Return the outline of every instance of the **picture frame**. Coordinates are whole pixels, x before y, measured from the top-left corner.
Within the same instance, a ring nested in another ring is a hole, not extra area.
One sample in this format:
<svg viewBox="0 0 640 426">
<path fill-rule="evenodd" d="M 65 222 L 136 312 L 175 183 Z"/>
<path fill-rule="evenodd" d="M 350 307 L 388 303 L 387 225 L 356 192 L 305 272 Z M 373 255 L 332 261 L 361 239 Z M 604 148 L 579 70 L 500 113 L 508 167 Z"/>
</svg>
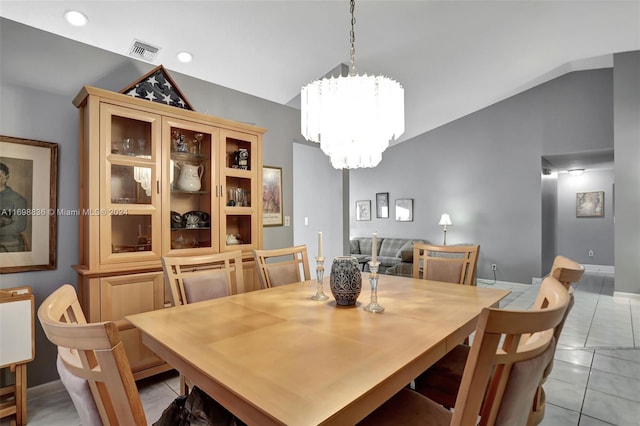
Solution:
<svg viewBox="0 0 640 426">
<path fill-rule="evenodd" d="M 395 204 L 395 215 L 396 221 L 400 222 L 413 221 L 413 199 L 396 199 Z"/>
<path fill-rule="evenodd" d="M 356 203 L 356 221 L 371 221 L 371 200 L 357 200 Z"/>
<path fill-rule="evenodd" d="M 263 210 L 263 226 L 267 227 L 274 226 L 283 226 L 282 195 L 282 167 L 263 166 L 262 186 L 263 186 L 262 196 Z"/>
<path fill-rule="evenodd" d="M 42 270 L 56 270 L 57 224 L 57 210 L 58 144 L 54 143 L 0 135 L 0 191 L 10 191 L 3 196 L 4 205 L 0 205 L 0 227 L 9 226 L 14 235 L 5 236 L 0 243 L 0 274 Z"/>
<path fill-rule="evenodd" d="M 376 218 L 389 218 L 389 192 L 383 193 L 376 193 Z"/>
<path fill-rule="evenodd" d="M 590 192 L 580 192 L 576 193 L 576 217 L 604 217 L 605 213 L 604 195 L 604 191 L 594 191 Z"/>
</svg>

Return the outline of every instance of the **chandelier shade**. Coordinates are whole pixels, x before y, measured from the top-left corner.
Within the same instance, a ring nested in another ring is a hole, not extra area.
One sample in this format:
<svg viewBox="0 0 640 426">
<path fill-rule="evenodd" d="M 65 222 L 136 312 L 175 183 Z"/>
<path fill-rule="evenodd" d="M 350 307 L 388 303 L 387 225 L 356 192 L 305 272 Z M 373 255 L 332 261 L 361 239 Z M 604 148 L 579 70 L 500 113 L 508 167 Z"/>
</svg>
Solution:
<svg viewBox="0 0 640 426">
<path fill-rule="evenodd" d="M 366 75 L 357 75 L 355 68 L 355 19 L 354 15 L 355 1 L 350 0 L 351 24 L 350 40 L 351 46 L 350 52 L 351 60 L 349 76 L 330 77 L 314 81 L 303 87 L 301 93 L 301 133 L 307 140 L 319 143 L 323 152 L 331 158 L 332 166 L 337 169 L 349 169 L 375 167 L 381 162 L 383 152 L 389 146 L 389 142 L 398 139 L 404 132 L 404 90 L 398 82 L 384 76 Z"/>
<path fill-rule="evenodd" d="M 389 146 L 389 142 L 398 138 L 404 131 L 404 90 L 398 82 L 383 76 L 372 76 L 364 74 L 325 78 L 310 83 L 301 90 L 301 127 L 303 136 L 308 140 L 319 143 L 324 153 L 330 157 L 333 167 L 337 169 L 350 168 L 375 167 L 381 160 L 383 151 Z"/>
</svg>

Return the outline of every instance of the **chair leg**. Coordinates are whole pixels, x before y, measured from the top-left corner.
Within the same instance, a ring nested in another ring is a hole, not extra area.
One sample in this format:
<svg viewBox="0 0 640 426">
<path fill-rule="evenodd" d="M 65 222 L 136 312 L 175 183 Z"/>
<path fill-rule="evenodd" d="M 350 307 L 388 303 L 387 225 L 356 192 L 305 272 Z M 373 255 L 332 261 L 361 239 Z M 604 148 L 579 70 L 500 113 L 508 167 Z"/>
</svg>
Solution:
<svg viewBox="0 0 640 426">
<path fill-rule="evenodd" d="M 187 381 L 187 380 L 183 374 L 180 374 L 180 394 L 183 395 L 188 395 L 189 393 L 189 389 L 190 385 Z"/>
</svg>

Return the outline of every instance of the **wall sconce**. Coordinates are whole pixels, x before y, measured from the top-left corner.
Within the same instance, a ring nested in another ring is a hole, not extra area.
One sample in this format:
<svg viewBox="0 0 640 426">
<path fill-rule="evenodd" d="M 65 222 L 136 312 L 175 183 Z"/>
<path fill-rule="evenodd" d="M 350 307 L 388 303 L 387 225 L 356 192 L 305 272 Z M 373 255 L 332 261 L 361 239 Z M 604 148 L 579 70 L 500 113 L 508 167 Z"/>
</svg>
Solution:
<svg viewBox="0 0 640 426">
<path fill-rule="evenodd" d="M 585 169 L 572 169 L 568 170 L 568 173 L 573 176 L 578 176 L 582 175 L 585 171 Z"/>
<path fill-rule="evenodd" d="M 446 236 L 447 226 L 453 226 L 449 214 L 445 213 L 443 213 L 440 219 L 439 224 L 439 225 L 444 226 L 444 238 L 443 245 L 446 245 Z"/>
</svg>

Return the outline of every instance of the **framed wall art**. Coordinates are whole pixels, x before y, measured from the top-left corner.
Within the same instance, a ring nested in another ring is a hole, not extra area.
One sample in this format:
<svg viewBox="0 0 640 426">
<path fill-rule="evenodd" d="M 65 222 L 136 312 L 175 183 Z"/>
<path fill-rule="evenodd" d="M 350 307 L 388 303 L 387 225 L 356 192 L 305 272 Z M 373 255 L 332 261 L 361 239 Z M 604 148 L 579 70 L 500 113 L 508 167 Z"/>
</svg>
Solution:
<svg viewBox="0 0 640 426">
<path fill-rule="evenodd" d="M 360 200 L 356 202 L 356 221 L 371 221 L 371 200 Z"/>
<path fill-rule="evenodd" d="M 389 218 L 389 192 L 385 193 L 376 193 L 376 218 Z"/>
<path fill-rule="evenodd" d="M 0 191 L 2 195 L 0 209 L 0 273 L 12 273 L 39 270 L 56 269 L 57 191 L 57 162 L 58 144 L 4 136 L 0 136 Z"/>
<path fill-rule="evenodd" d="M 395 207 L 396 221 L 413 221 L 413 199 L 397 199 L 395 202 Z"/>
<path fill-rule="evenodd" d="M 596 191 L 592 192 L 580 192 L 576 194 L 576 217 L 604 217 L 604 191 Z"/>
<path fill-rule="evenodd" d="M 263 188 L 262 198 L 263 202 L 263 226 L 283 226 L 282 197 L 282 168 L 280 167 L 263 166 L 263 178 L 262 182 Z"/>
</svg>

